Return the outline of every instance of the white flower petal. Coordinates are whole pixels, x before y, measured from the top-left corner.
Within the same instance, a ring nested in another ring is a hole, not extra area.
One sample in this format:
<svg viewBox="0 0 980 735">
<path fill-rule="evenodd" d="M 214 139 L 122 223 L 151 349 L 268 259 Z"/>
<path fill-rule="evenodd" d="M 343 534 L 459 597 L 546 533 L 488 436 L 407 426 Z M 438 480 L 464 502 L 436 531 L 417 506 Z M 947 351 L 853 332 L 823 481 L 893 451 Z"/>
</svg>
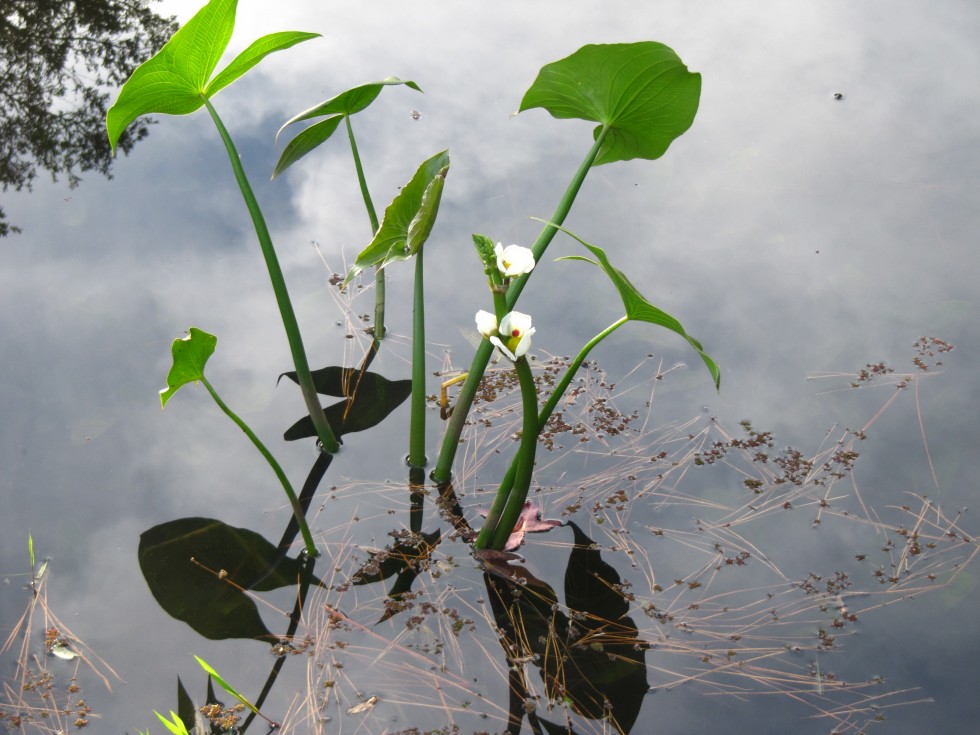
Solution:
<svg viewBox="0 0 980 735">
<path fill-rule="evenodd" d="M 508 349 L 498 336 L 494 336 L 489 337 L 490 342 L 496 346 L 500 354 L 512 361 L 516 361 L 517 356 Z"/>
<path fill-rule="evenodd" d="M 514 354 L 517 359 L 525 355 L 531 347 L 531 336 L 535 333 L 536 329 L 532 327 L 525 332 L 521 337 L 519 342 L 514 350 Z"/>
<path fill-rule="evenodd" d="M 502 318 L 499 327 L 499 333 L 508 339 L 521 337 L 527 330 L 532 329 L 532 319 L 529 315 L 519 312 L 514 311 L 507 314 Z"/>
<path fill-rule="evenodd" d="M 502 275 L 507 278 L 511 278 L 523 275 L 530 272 L 536 266 L 532 251 L 528 248 L 513 244 L 505 247 L 499 242 L 494 249 L 497 260 L 497 266 Z"/>
<path fill-rule="evenodd" d="M 536 331 L 532 324 L 532 319 L 529 315 L 519 312 L 510 312 L 501 319 L 498 331 L 500 336 L 489 336 L 490 340 L 504 356 L 513 361 L 525 355 L 531 346 L 531 337 Z"/>
<path fill-rule="evenodd" d="M 479 332 L 483 337 L 489 337 L 497 333 L 498 324 L 494 314 L 480 309 L 475 316 L 476 325 Z"/>
</svg>

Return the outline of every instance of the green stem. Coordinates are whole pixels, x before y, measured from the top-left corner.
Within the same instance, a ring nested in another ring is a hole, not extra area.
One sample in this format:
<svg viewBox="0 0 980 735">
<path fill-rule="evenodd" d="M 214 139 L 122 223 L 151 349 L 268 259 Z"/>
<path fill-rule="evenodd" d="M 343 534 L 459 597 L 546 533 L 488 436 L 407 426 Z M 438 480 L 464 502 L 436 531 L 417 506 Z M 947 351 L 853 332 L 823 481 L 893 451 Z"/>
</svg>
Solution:
<svg viewBox="0 0 980 735">
<path fill-rule="evenodd" d="M 239 417 L 225 404 L 205 377 L 201 374 L 200 379 L 218 406 L 246 435 L 266 460 L 282 484 L 293 510 L 294 515 L 299 525 L 306 547 L 307 552 L 312 558 L 317 555 L 316 547 L 307 523 L 304 512 L 294 491 L 279 463 L 246 423 Z"/>
<path fill-rule="evenodd" d="M 368 188 L 352 127 L 349 115 L 346 115 L 345 121 L 355 166 L 358 181 L 366 209 L 369 217 L 372 230 L 372 234 L 376 234 L 379 228 L 379 223 L 373 203 Z"/>
<path fill-rule="evenodd" d="M 451 470 L 465 422 L 493 350 L 493 345 L 484 339 L 475 354 L 466 380 L 460 390 L 452 416 L 448 423 L 432 478 L 438 484 L 448 483 L 451 478 Z M 606 137 L 607 129 L 603 127 L 590 150 L 579 167 L 557 207 L 548 225 L 543 228 L 532 248 L 535 260 L 539 261 L 558 230 L 553 225 L 562 225 Z M 530 275 L 526 274 L 512 282 L 506 297 L 506 306 L 508 310 L 513 308 Z"/>
<path fill-rule="evenodd" d="M 204 97 L 204 102 L 214 122 L 223 141 L 244 200 L 252 219 L 265 261 L 285 330 L 298 380 L 305 402 L 323 449 L 332 454 L 339 450 L 339 445 L 321 406 L 312 378 L 301 335 L 279 262 L 263 215 L 246 176 L 236 149 L 228 132 L 210 101 Z"/>
<path fill-rule="evenodd" d="M 505 294 L 501 292 L 493 291 L 494 312 L 498 324 L 500 323 L 504 316 L 508 313 Z"/>
<path fill-rule="evenodd" d="M 530 367 L 526 358 L 521 356 L 514 365 L 520 384 L 523 408 L 523 427 L 520 446 L 516 458 L 517 468 L 514 475 L 513 488 L 506 492 L 503 484 L 499 490 L 486 520 L 475 543 L 475 548 L 481 549 L 489 547 L 499 550 L 503 549 L 509 536 L 514 529 L 527 496 L 533 472 L 538 435 L 538 410 L 536 389 Z"/>
<path fill-rule="evenodd" d="M 427 462 L 425 451 L 426 436 L 425 393 L 425 333 L 423 249 L 419 249 L 415 256 L 415 271 L 413 304 L 412 371 L 412 383 L 409 452 L 409 464 L 414 467 L 424 467 Z"/>
<path fill-rule="evenodd" d="M 538 414 L 537 437 L 543 431 L 555 408 L 567 389 L 571 381 L 592 349 L 600 342 L 621 326 L 629 321 L 628 317 L 624 316 L 598 334 L 588 342 L 584 346 L 568 366 L 561 380 L 557 383 L 549 397 Z M 518 467 L 518 457 L 515 456 L 501 482 L 499 494 L 509 494 L 514 484 Z"/>
<path fill-rule="evenodd" d="M 543 429 L 558 403 L 561 399 L 578 370 L 592 349 L 600 342 L 617 329 L 629 321 L 628 316 L 624 316 L 600 332 L 585 344 L 569 365 L 561 379 L 556 385 L 542 408 L 538 418 L 539 433 Z"/>
<path fill-rule="evenodd" d="M 369 191 L 349 115 L 344 117 L 350 143 L 358 181 L 360 189 L 369 218 L 373 236 L 379 231 L 379 221 Z M 379 343 L 385 336 L 385 305 L 386 301 L 385 290 L 385 276 L 383 267 L 375 266 L 375 304 L 374 337 L 375 343 Z"/>
</svg>

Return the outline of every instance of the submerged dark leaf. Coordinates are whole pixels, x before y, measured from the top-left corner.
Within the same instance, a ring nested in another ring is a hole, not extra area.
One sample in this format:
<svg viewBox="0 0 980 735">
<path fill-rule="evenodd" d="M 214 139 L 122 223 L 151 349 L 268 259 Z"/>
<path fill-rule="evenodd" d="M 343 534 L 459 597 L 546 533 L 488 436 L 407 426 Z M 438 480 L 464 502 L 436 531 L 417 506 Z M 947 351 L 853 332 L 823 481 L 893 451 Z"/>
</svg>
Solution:
<svg viewBox="0 0 980 735">
<path fill-rule="evenodd" d="M 357 391 L 364 390 L 369 393 L 375 393 L 386 388 L 391 382 L 379 374 L 368 371 L 362 372 L 356 368 L 337 366 L 330 366 L 310 372 L 316 389 L 319 394 L 340 397 L 350 397 Z M 286 377 L 298 384 L 297 376 L 295 371 L 281 373 L 280 378 Z"/>
<path fill-rule="evenodd" d="M 486 568 L 495 576 L 484 575 L 496 623 L 505 633 L 505 650 L 518 657 L 533 654 L 551 697 L 567 699 L 576 713 L 588 719 L 611 719 L 617 732 L 629 732 L 635 722 L 648 687 L 644 660 L 646 645 L 639 640 L 637 627 L 627 615 L 629 604 L 623 592 L 618 573 L 604 561 L 590 538 L 573 523 L 569 522 L 576 537 L 565 575 L 565 599 L 575 614 L 573 623 L 557 606 L 557 596 L 552 588 L 520 567 L 500 562 Z M 555 732 L 545 720 L 538 720 L 550 732 Z"/>
<path fill-rule="evenodd" d="M 591 620 L 615 622 L 628 613 L 629 606 L 623 595 L 620 576 L 612 566 L 602 560 L 600 551 L 590 538 L 573 522 L 569 521 L 567 525 L 572 528 L 575 538 L 575 544 L 569 557 L 564 580 L 566 604 L 574 611 L 589 613 Z"/>
<path fill-rule="evenodd" d="M 197 711 L 192 699 L 186 690 L 179 676 L 178 677 L 177 706 L 177 714 L 183 722 L 190 727 L 195 723 Z"/>
<path fill-rule="evenodd" d="M 353 396 L 324 408 L 328 421 L 336 436 L 369 429 L 381 422 L 411 394 L 411 379 L 390 381 L 378 374 L 366 372 L 358 379 L 359 372 L 333 366 L 312 372 L 318 392 L 329 395 L 348 396 L 353 392 Z M 285 432 L 284 439 L 290 441 L 317 436 L 312 421 L 308 415 L 298 421 Z M 295 373 L 283 373 L 289 378 L 295 380 Z"/>
<path fill-rule="evenodd" d="M 296 584 L 301 574 L 301 565 L 297 559 L 282 556 L 273 544 L 252 530 L 232 527 L 215 519 L 191 517 L 166 522 L 145 531 L 141 536 L 138 555 L 142 573 L 154 598 L 169 615 L 190 625 L 195 631 L 209 639 L 247 638 L 268 639 L 272 637 L 262 620 L 252 599 L 244 593 L 244 589 L 265 591 Z"/>
</svg>

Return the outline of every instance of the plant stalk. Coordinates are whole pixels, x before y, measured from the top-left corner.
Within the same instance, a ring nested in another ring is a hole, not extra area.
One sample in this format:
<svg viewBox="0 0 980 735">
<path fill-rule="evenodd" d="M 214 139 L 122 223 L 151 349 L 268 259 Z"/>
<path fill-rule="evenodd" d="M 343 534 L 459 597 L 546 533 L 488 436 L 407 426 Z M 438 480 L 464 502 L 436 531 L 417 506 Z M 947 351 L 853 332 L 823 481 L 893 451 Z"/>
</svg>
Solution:
<svg viewBox="0 0 980 735">
<path fill-rule="evenodd" d="M 628 321 L 628 317 L 624 316 L 605 329 L 585 344 L 578 354 L 570 363 L 561 379 L 556 385 L 538 414 L 538 422 L 536 436 L 540 436 L 558 403 L 561 399 L 578 370 L 592 349 L 606 337 Z M 513 487 L 518 467 L 518 456 L 515 456 L 503 478 L 498 493 L 508 494 Z"/>
<path fill-rule="evenodd" d="M 465 422 L 493 349 L 493 345 L 484 339 L 475 354 L 467 378 L 459 392 L 453 414 L 448 423 L 432 478 L 438 485 L 450 482 L 452 466 Z M 558 231 L 553 225 L 562 225 L 577 195 L 605 140 L 607 128 L 603 127 L 590 150 L 577 170 L 550 220 L 551 224 L 544 227 L 531 249 L 536 261 L 540 261 L 546 249 Z M 506 309 L 512 310 L 530 275 L 526 274 L 513 281 L 506 295 Z"/>
<path fill-rule="evenodd" d="M 323 449 L 332 454 L 339 450 L 339 444 L 328 422 L 315 389 L 301 335 L 279 262 L 263 215 L 246 176 L 236 149 L 228 132 L 210 101 L 204 97 L 204 102 L 214 122 L 223 141 L 244 200 L 251 216 L 262 251 L 286 334 L 298 380 L 305 402 Z"/>
<path fill-rule="evenodd" d="M 478 550 L 489 547 L 502 551 L 518 519 L 527 496 L 533 472 L 538 435 L 538 412 L 536 388 L 531 370 L 526 357 L 520 357 L 514 364 L 520 384 L 523 408 L 523 427 L 520 446 L 515 458 L 516 466 L 512 488 L 505 489 L 502 485 L 474 545 Z"/>
<path fill-rule="evenodd" d="M 426 434 L 425 353 L 424 277 L 423 254 L 425 248 L 420 248 L 415 255 L 415 270 L 413 303 L 412 372 L 412 383 L 409 452 L 409 464 L 413 467 L 424 467 L 427 462 L 425 452 Z"/>
<path fill-rule="evenodd" d="M 369 218 L 373 235 L 377 234 L 380 225 L 372 199 L 370 195 L 349 115 L 345 115 L 344 119 L 350 143 L 359 186 Z M 376 345 L 385 337 L 385 305 L 386 301 L 385 288 L 385 277 L 383 267 L 375 266 L 375 294 L 374 341 Z"/>
<path fill-rule="evenodd" d="M 283 486 L 302 534 L 308 555 L 314 558 L 318 554 L 301 505 L 287 477 L 278 462 L 246 423 L 229 408 L 223 401 L 206 378 L 202 374 L 199 378 L 218 406 L 246 435 L 271 467 Z"/>
</svg>

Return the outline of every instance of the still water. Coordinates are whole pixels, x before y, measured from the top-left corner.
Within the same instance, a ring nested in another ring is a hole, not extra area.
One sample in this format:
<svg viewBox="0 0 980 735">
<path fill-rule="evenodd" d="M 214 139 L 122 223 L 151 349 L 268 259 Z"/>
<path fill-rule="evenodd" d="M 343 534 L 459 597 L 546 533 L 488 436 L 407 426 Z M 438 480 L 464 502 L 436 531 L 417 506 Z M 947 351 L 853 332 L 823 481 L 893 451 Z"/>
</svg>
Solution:
<svg viewBox="0 0 980 735">
<path fill-rule="evenodd" d="M 607 672 L 616 659 L 642 654 L 646 667 L 633 732 L 969 732 L 978 720 L 978 592 L 969 539 L 980 531 L 969 509 L 976 491 L 978 329 L 975 320 L 980 149 L 977 136 L 980 11 L 968 3 L 802 2 L 606 4 L 289 3 L 275 9 L 243 0 L 231 53 L 261 33 L 288 28 L 321 32 L 325 37 L 277 55 L 216 99 L 269 219 L 314 366 L 357 363 L 364 345 L 357 316 L 370 311 L 369 293 L 347 301 L 330 284 L 370 236 L 345 145 L 338 139 L 272 183 L 276 129 L 293 114 L 354 85 L 397 74 L 425 90 L 390 89 L 354 123 L 378 207 L 389 201 L 422 160 L 448 147 L 453 159 L 436 231 L 426 248 L 430 373 L 469 364 L 473 313 L 489 304 L 469 234 L 528 245 L 554 205 L 591 142 L 591 124 L 554 120 L 541 110 L 511 116 L 538 69 L 586 44 L 657 39 L 704 76 L 695 125 L 660 160 L 606 165 L 591 172 L 566 226 L 607 251 L 653 303 L 680 318 L 723 368 L 720 394 L 680 339 L 630 324 L 596 351 L 620 412 L 638 412 L 628 431 L 541 456 L 536 497 L 547 515 L 577 524 L 527 537 L 525 582 L 548 584 L 562 613 L 578 599 L 570 563 L 577 532 L 594 541 L 631 598 L 616 649 L 594 629 L 588 671 Z M 274 661 L 266 643 L 206 640 L 161 610 L 148 590 L 136 556 L 143 531 L 178 518 L 205 517 L 255 531 L 275 543 L 289 517 L 270 471 L 201 390 L 185 390 L 161 413 L 157 396 L 170 364 L 169 344 L 193 324 L 220 337 L 209 380 L 267 442 L 298 487 L 316 456 L 309 444 L 277 440 L 304 410 L 297 390 L 275 378 L 291 365 L 257 246 L 211 123 L 202 115 L 163 119 L 106 182 L 91 176 L 76 190 L 46 184 L 30 195 L 5 195 L 4 207 L 25 232 L 3 242 L 0 302 L 0 493 L 1 626 L 5 638 L 28 603 L 28 532 L 39 558 L 50 558 L 45 587 L 50 611 L 102 661 L 112 692 L 84 665 L 77 675 L 98 732 L 164 731 L 151 712 L 176 709 L 176 678 L 201 699 L 205 680 L 192 655 L 208 660 L 241 691 L 255 697 Z M 365 732 L 505 730 L 508 672 L 525 671 L 530 695 L 545 695 L 538 659 L 508 662 L 497 636 L 491 595 L 462 541 L 444 539 L 414 586 L 417 605 L 381 622 L 391 580 L 345 589 L 345 579 L 409 522 L 404 464 L 408 411 L 404 405 L 376 432 L 350 436 L 322 482 L 313 529 L 329 553 L 314 571 L 331 589 L 311 598 L 303 628 L 319 636 L 303 655 L 289 656 L 265 712 L 298 732 Z M 570 240 L 557 239 L 520 305 L 535 317 L 538 360 L 571 352 L 622 314 L 615 292 L 596 270 L 551 258 L 578 252 Z M 746 436 L 740 420 L 773 435 L 773 458 L 789 445 L 814 458 L 843 438 L 861 454 L 852 472 L 826 485 L 777 484 L 779 504 L 758 504 L 745 480 L 771 468 L 734 449 L 724 461 L 697 467 L 693 452 Z M 511 446 L 506 427 L 496 440 L 472 439 L 460 454 L 457 485 L 472 523 Z M 374 368 L 391 378 L 408 378 L 410 267 L 390 269 L 390 338 Z M 264 625 L 283 633 L 296 587 L 260 594 Z M 851 389 L 860 369 L 880 362 L 917 379 L 878 415 L 896 391 L 894 375 Z M 956 345 L 925 374 L 911 364 L 922 335 Z M 566 711 L 537 699 L 539 720 L 563 724 Z M 422 530 L 451 533 L 429 502 Z M 577 719 L 576 732 L 611 731 L 601 719 Z M 925 549 L 915 553 L 902 529 L 920 528 Z M 427 440 L 434 456 L 442 426 L 432 413 Z M 50 660 L 48 668 L 66 680 L 75 664 Z M 184 22 L 197 4 L 164 4 Z M 41 621 L 29 645 L 43 656 Z M 663 468 L 649 459 L 667 450 Z"/>
</svg>

